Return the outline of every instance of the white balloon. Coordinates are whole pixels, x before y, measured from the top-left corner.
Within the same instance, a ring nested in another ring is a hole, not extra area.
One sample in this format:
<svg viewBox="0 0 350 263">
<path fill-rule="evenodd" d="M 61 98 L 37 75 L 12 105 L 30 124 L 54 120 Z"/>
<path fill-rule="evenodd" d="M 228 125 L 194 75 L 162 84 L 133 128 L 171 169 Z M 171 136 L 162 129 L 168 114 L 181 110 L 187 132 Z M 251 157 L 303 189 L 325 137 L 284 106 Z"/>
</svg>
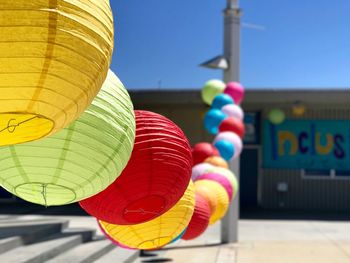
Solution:
<svg viewBox="0 0 350 263">
<path fill-rule="evenodd" d="M 244 113 L 240 106 L 239 106 L 235 104 L 229 104 L 227 105 L 226 105 L 221 109 L 223 113 L 229 117 L 234 117 L 240 119 L 242 122 L 244 118 Z"/>
<path fill-rule="evenodd" d="M 211 169 L 215 167 L 214 166 L 208 163 L 202 163 L 195 165 L 192 169 L 192 180 L 195 181 L 199 176 L 204 174 Z"/>
</svg>

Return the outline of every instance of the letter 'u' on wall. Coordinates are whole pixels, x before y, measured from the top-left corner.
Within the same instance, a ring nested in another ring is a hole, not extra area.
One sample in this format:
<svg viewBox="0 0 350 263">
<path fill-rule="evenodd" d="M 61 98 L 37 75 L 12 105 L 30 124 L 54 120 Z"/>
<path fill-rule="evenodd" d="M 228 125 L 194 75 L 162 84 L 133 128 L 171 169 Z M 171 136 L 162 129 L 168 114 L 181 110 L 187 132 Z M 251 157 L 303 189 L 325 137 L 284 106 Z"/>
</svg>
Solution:
<svg viewBox="0 0 350 263">
<path fill-rule="evenodd" d="M 279 156 L 283 156 L 287 154 L 290 155 L 294 155 L 297 153 L 298 149 L 298 140 L 296 136 L 292 133 L 287 131 L 282 131 L 278 132 L 278 148 Z M 288 142 L 290 148 L 289 153 L 286 153 L 286 146 Z"/>
<path fill-rule="evenodd" d="M 316 133 L 316 150 L 318 154 L 323 155 L 327 155 L 331 153 L 333 149 L 334 146 L 333 135 L 328 133 L 326 135 L 326 145 L 322 145 L 321 140 L 321 133 Z"/>
<path fill-rule="evenodd" d="M 54 133 L 66 127 L 80 116 L 90 104 L 100 89 L 106 77 L 110 64 L 114 42 L 113 18 L 109 0 L 95 0 L 91 1 L 81 0 L 0 0 L 0 7 L 0 146 L 9 145 L 33 141 Z"/>
</svg>

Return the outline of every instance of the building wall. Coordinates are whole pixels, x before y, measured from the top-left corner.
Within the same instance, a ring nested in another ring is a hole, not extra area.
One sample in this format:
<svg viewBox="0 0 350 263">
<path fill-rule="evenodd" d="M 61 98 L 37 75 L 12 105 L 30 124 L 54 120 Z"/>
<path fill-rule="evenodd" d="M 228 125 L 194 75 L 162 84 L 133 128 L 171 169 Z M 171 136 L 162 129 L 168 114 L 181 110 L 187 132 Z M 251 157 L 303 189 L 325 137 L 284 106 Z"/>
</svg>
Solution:
<svg viewBox="0 0 350 263">
<path fill-rule="evenodd" d="M 325 176 L 305 176 L 302 170 L 274 169 L 261 169 L 261 185 L 260 183 L 261 198 L 260 203 L 261 207 L 273 209 L 279 208 L 305 210 L 334 211 L 350 211 L 350 170 L 348 177 Z M 320 104 L 308 105 L 305 115 L 301 117 L 294 117 L 291 111 L 292 105 L 270 105 L 264 108 L 262 116 L 264 120 L 272 106 L 276 106 L 282 108 L 286 113 L 287 119 L 326 120 L 350 120 L 350 108 L 346 105 L 329 104 L 329 105 Z M 288 186 L 288 190 L 285 192 L 278 191 L 278 185 L 285 182 Z"/>
<path fill-rule="evenodd" d="M 248 165 L 258 165 L 258 185 L 257 189 L 258 203 L 260 207 L 271 209 L 284 209 L 330 211 L 350 211 L 350 177 L 330 177 L 324 178 L 304 176 L 302 170 L 274 169 L 262 169 L 262 155 L 260 154 L 260 160 L 255 164 Z M 294 92 L 289 91 L 277 93 L 270 91 L 264 92 L 259 90 L 248 93 L 243 107 L 246 112 L 261 112 L 260 123 L 266 118 L 267 114 L 271 108 L 282 108 L 290 119 L 333 120 L 350 120 L 349 94 L 342 91 L 336 92 L 319 92 L 315 91 L 303 93 L 302 91 Z M 201 101 L 199 92 L 159 92 L 155 95 L 139 94 L 132 94 L 136 109 L 144 109 L 154 111 L 167 116 L 182 128 L 192 144 L 203 141 L 211 142 L 212 138 L 203 128 L 203 117 L 208 108 Z M 301 117 L 293 116 L 291 108 L 296 99 L 301 100 L 306 106 L 307 110 L 305 115 Z M 260 143 L 256 145 L 246 145 L 246 148 L 256 149 L 261 154 L 263 145 Z M 288 186 L 287 191 L 279 191 L 278 186 L 282 184 Z M 261 128 L 259 137 L 263 137 Z M 241 176 L 244 176 L 244 171 L 241 171 Z"/>
</svg>

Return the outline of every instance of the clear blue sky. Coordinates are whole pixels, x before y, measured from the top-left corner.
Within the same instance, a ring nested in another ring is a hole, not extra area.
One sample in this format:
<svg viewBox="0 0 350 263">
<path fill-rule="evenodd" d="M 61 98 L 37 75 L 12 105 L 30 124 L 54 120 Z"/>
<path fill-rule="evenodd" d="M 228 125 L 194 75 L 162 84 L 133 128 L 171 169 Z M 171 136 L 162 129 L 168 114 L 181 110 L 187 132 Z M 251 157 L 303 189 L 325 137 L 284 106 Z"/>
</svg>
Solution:
<svg viewBox="0 0 350 263">
<path fill-rule="evenodd" d="M 241 5 L 244 11 L 243 22 L 257 24 L 266 27 L 264 31 L 242 28 L 242 52 L 241 81 L 247 88 L 274 87 L 350 87 L 350 0 L 309 0 L 305 1 L 279 0 L 241 0 Z M 221 77 L 221 72 L 204 69 L 197 66 L 202 62 L 222 53 L 222 11 L 225 5 L 226 0 L 111 0 L 115 18 L 116 42 L 112 67 L 129 89 L 157 88 L 160 80 L 162 88 L 198 88 L 208 79 Z"/>
</svg>

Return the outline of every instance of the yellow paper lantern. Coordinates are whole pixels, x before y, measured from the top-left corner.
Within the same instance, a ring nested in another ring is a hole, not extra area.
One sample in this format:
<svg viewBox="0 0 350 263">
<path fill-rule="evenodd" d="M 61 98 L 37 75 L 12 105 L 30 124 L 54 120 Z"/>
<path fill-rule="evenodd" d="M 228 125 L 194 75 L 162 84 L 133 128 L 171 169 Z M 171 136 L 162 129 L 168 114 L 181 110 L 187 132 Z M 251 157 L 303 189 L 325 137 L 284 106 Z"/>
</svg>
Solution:
<svg viewBox="0 0 350 263">
<path fill-rule="evenodd" d="M 210 180 L 200 180 L 195 182 L 195 185 L 196 189 L 199 188 L 205 188 L 209 189 L 206 191 L 213 193 L 215 196 L 217 203 L 215 211 L 211 214 L 210 220 L 209 224 L 211 225 L 215 223 L 224 217 L 228 209 L 229 205 L 229 198 L 227 193 L 224 187 L 218 183 L 214 181 Z"/>
<path fill-rule="evenodd" d="M 82 200 L 95 195 L 108 187 L 121 173 L 127 164 L 131 155 L 134 144 L 135 132 L 135 120 L 132 102 L 127 91 L 116 75 L 111 70 L 102 88 L 88 109 L 75 122 L 53 135 L 37 141 L 4 147 L 0 147 L 0 185 L 13 194 L 27 201 L 47 206 L 53 206 L 64 205 Z"/>
<path fill-rule="evenodd" d="M 134 225 L 116 225 L 101 221 L 99 221 L 100 225 L 104 232 L 109 238 L 125 247 L 136 249 L 151 250 L 160 248 L 168 244 L 182 233 L 188 225 L 192 217 L 194 211 L 195 201 L 194 186 L 191 181 L 183 197 L 179 200 L 177 204 L 167 212 L 160 216 L 148 222 Z"/>
<path fill-rule="evenodd" d="M 211 191 L 211 189 L 205 186 L 207 185 L 201 183 L 197 183 L 201 181 L 195 181 L 195 193 L 200 195 L 207 200 L 210 208 L 211 214 L 211 215 L 215 213 L 217 206 L 217 200 L 215 192 Z"/>
<path fill-rule="evenodd" d="M 90 104 L 100 89 L 106 77 L 110 64 L 113 48 L 114 34 L 112 13 L 108 0 L 89 1 L 81 0 L 1 0 L 0 5 L 0 99 L 0 146 L 16 144 L 36 140 L 59 131 L 75 120 Z"/>
<path fill-rule="evenodd" d="M 292 107 L 292 112 L 295 116 L 299 117 L 304 115 L 306 111 L 306 109 L 305 105 L 300 102 L 295 102 Z"/>
</svg>

